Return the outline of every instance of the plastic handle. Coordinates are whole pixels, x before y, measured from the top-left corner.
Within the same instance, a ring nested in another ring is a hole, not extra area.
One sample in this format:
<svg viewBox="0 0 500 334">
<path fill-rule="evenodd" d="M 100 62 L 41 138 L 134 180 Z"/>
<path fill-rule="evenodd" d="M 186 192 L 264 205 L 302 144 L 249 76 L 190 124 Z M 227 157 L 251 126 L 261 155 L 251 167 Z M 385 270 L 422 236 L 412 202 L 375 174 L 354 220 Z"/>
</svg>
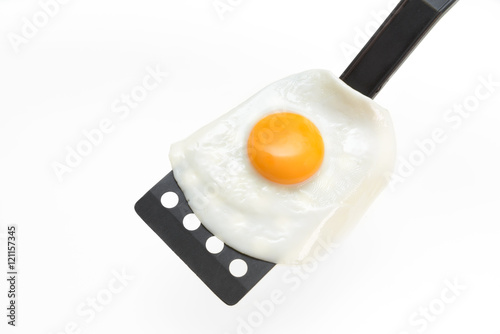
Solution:
<svg viewBox="0 0 500 334">
<path fill-rule="evenodd" d="M 389 79 L 431 29 L 439 20 L 458 0 L 402 0 L 340 77 L 346 83 L 352 88 L 373 99 Z"/>
</svg>

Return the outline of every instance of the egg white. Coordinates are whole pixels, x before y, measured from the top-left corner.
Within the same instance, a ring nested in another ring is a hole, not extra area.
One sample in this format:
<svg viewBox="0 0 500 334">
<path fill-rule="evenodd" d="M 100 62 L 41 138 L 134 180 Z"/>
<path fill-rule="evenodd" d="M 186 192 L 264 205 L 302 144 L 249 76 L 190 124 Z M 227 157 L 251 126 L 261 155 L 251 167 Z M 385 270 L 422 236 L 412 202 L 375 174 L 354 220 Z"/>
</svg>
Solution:
<svg viewBox="0 0 500 334">
<path fill-rule="evenodd" d="M 394 133 L 389 113 L 377 104 L 349 87 L 326 70 L 310 70 L 285 78 L 270 85 L 237 107 L 182 141 L 172 145 L 170 155 L 174 176 L 185 195 L 191 208 L 207 229 L 228 245 L 241 252 L 256 258 L 276 263 L 299 263 L 305 260 L 315 245 L 323 239 L 331 240 L 358 220 L 386 183 L 394 164 L 395 146 Z M 318 172 L 309 179 L 298 185 L 280 185 L 263 178 L 251 165 L 247 152 L 248 137 L 254 125 L 265 116 L 280 111 L 294 112 L 304 116 L 314 123 L 321 133 L 325 147 L 324 160 Z"/>
</svg>

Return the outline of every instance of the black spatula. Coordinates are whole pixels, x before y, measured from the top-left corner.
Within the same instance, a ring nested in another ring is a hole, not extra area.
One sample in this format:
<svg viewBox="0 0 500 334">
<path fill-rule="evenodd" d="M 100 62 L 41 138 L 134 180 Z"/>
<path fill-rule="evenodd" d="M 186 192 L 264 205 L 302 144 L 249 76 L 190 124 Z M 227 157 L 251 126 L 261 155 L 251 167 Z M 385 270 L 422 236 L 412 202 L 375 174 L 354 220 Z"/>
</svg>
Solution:
<svg viewBox="0 0 500 334">
<path fill-rule="evenodd" d="M 213 254 L 207 250 L 206 242 L 213 235 L 202 225 L 193 231 L 184 227 L 183 219 L 192 212 L 183 193 L 174 179 L 172 171 L 140 199 L 135 206 L 136 212 L 149 226 L 189 267 L 222 301 L 229 305 L 233 305 L 239 302 L 276 264 L 259 260 L 245 255 L 225 245 L 221 253 Z M 373 99 L 383 86 L 433 26 L 457 0 L 402 0 L 346 70 L 340 78 L 352 88 Z M 230 264 L 237 259 L 245 261 L 249 270 L 241 277 L 234 276 L 229 269 Z M 162 195 L 167 194 L 178 197 L 178 204 L 165 207 L 162 203 Z"/>
</svg>

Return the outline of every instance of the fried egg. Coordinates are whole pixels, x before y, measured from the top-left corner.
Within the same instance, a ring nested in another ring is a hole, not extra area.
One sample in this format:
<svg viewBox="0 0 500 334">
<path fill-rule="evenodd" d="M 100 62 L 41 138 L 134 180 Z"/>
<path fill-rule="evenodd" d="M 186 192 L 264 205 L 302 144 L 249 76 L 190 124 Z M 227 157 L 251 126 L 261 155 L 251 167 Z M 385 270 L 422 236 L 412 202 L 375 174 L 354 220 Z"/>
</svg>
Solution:
<svg viewBox="0 0 500 334">
<path fill-rule="evenodd" d="M 394 132 L 388 111 L 351 88 L 326 70 L 309 70 L 280 80 L 268 86 L 240 105 L 185 139 L 172 145 L 169 156 L 175 178 L 193 211 L 207 229 L 226 244 L 240 252 L 259 259 L 276 263 L 296 264 L 305 261 L 318 243 L 325 240 L 335 240 L 359 219 L 386 184 L 394 164 L 395 154 Z"/>
</svg>

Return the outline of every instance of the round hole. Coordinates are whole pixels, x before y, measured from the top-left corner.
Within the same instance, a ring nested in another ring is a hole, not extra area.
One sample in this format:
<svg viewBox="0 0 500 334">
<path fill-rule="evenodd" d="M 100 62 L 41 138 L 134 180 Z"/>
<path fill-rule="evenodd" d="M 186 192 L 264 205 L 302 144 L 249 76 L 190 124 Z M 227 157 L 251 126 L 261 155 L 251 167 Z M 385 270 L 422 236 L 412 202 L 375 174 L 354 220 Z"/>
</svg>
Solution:
<svg viewBox="0 0 500 334">
<path fill-rule="evenodd" d="M 213 236 L 209 238 L 206 243 L 206 247 L 209 252 L 213 254 L 217 254 L 221 252 L 222 251 L 224 247 L 224 243 L 216 237 L 214 236 Z"/>
<path fill-rule="evenodd" d="M 179 199 L 179 198 L 177 194 L 173 192 L 168 192 L 164 194 L 163 194 L 161 198 L 161 202 L 164 207 L 169 209 L 173 208 L 178 205 Z"/>
<path fill-rule="evenodd" d="M 246 262 L 240 259 L 235 259 L 237 260 L 234 260 L 230 263 L 229 270 L 232 275 L 236 277 L 242 277 L 246 274 L 248 270 L 248 266 Z"/>
<path fill-rule="evenodd" d="M 200 220 L 196 217 L 196 215 L 191 213 L 191 214 L 186 215 L 183 220 L 183 224 L 186 229 L 190 231 L 193 231 L 199 228 L 201 224 Z"/>
</svg>

